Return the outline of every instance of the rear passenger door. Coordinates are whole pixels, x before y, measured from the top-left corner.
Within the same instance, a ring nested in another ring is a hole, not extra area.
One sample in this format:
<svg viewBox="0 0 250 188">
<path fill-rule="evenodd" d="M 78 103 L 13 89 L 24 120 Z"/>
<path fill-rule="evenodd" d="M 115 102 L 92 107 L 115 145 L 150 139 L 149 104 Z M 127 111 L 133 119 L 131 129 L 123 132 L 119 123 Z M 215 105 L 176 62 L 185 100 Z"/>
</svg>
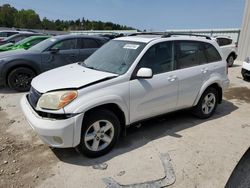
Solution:
<svg viewBox="0 0 250 188">
<path fill-rule="evenodd" d="M 79 51 L 80 55 L 80 60 L 78 61 L 84 61 L 86 59 L 93 53 L 101 46 L 97 40 L 90 38 L 81 38 L 80 49 Z"/>
<path fill-rule="evenodd" d="M 203 83 L 207 82 L 207 80 L 209 80 L 211 76 L 211 75 L 215 74 L 214 75 L 219 73 L 221 75 L 225 75 L 226 69 L 225 71 L 226 64 L 222 62 L 222 59 L 219 53 L 215 47 L 211 44 L 207 43 L 202 43 L 203 49 L 206 59 L 206 61 L 202 61 L 201 69 L 202 71 L 202 77 Z"/>
<path fill-rule="evenodd" d="M 184 108 L 191 107 L 193 104 L 202 85 L 202 73 L 203 69 L 200 65 L 204 60 L 205 62 L 205 56 L 200 42 L 196 41 L 175 41 L 175 53 L 176 71 L 176 75 L 179 81 L 179 94 L 177 106 L 178 109 Z"/>
</svg>

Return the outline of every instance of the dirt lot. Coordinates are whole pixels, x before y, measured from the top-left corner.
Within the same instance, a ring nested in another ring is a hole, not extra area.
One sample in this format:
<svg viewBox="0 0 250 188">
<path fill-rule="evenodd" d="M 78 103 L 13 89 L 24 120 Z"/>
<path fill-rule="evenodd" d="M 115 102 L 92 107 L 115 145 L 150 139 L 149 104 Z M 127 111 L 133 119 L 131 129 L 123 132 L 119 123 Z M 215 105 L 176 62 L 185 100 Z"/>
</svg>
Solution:
<svg viewBox="0 0 250 188">
<path fill-rule="evenodd" d="M 195 118 L 187 111 L 179 112 L 167 115 L 163 118 L 152 120 L 145 123 L 139 128 L 129 128 L 127 137 L 122 139 L 114 150 L 107 155 L 96 159 L 89 159 L 82 156 L 73 149 L 51 149 L 47 146 L 43 144 L 24 119 L 20 109 L 19 101 L 23 93 L 16 93 L 7 89 L 0 89 L 0 187 L 88 187 L 106 187 L 103 178 L 111 177 L 121 184 L 126 185 L 160 179 L 164 177 L 164 172 L 160 157 L 161 154 L 167 154 L 172 158 L 170 162 L 173 168 L 176 180 L 170 187 L 224 187 L 232 171 L 242 156 L 250 145 L 250 82 L 243 81 L 240 72 L 240 68 L 239 63 L 229 69 L 229 75 L 231 82 L 230 88 L 225 94 L 223 103 L 219 106 L 215 115 L 211 118 L 207 120 L 200 120 Z"/>
</svg>

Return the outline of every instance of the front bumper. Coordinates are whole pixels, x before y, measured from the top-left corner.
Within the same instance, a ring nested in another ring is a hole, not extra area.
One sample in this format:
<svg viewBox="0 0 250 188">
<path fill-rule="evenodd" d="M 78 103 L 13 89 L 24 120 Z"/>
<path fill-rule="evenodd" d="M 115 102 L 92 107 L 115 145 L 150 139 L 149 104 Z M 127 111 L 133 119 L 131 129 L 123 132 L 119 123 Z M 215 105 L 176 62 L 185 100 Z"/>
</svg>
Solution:
<svg viewBox="0 0 250 188">
<path fill-rule="evenodd" d="M 61 120 L 44 118 L 38 115 L 30 105 L 27 99 L 26 95 L 24 95 L 21 100 L 21 104 L 22 110 L 27 120 L 30 125 L 43 141 L 44 142 L 50 146 L 58 148 L 64 148 L 73 147 L 77 146 L 80 142 L 81 128 L 83 118 L 83 114 L 79 114 L 73 117 L 66 119 Z"/>
</svg>

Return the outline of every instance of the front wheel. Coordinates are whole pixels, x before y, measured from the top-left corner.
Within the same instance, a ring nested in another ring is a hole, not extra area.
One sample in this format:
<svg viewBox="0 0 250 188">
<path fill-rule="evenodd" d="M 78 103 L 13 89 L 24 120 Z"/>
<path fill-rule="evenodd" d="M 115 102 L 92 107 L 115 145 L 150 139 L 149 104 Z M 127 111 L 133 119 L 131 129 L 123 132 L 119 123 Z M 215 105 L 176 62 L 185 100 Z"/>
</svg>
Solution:
<svg viewBox="0 0 250 188">
<path fill-rule="evenodd" d="M 218 92 L 215 88 L 211 87 L 210 87 L 206 89 L 202 95 L 198 103 L 193 109 L 193 114 L 199 118 L 203 119 L 211 117 L 215 111 L 218 103 Z"/>
<path fill-rule="evenodd" d="M 36 76 L 36 75 L 33 70 L 30 69 L 25 67 L 20 67 L 11 71 L 8 76 L 8 83 L 9 87 L 15 90 L 20 92 L 24 92 L 29 91 L 32 79 Z"/>
<path fill-rule="evenodd" d="M 103 155 L 109 152 L 114 146 L 118 139 L 120 132 L 120 124 L 119 120 L 114 113 L 108 110 L 101 109 L 96 111 L 92 113 L 87 115 L 83 122 L 81 136 L 81 141 L 77 149 L 85 155 L 85 156 L 90 157 L 98 157 Z"/>
</svg>

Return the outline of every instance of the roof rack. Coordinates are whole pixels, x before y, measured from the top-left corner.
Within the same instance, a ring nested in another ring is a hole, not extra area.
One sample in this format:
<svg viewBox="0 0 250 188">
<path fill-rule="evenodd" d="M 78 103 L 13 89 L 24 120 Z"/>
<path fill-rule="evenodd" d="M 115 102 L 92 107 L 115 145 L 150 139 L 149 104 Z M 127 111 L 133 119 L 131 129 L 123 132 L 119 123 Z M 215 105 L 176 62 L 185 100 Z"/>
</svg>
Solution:
<svg viewBox="0 0 250 188">
<path fill-rule="evenodd" d="M 203 37 L 209 40 L 211 40 L 211 37 L 209 36 L 196 34 L 186 33 L 164 33 L 162 37 L 163 38 L 171 37 L 171 36 L 175 35 L 186 36 L 190 36 Z"/>
<path fill-rule="evenodd" d="M 165 32 L 136 32 L 138 33 L 133 33 L 127 36 L 131 36 L 144 35 L 164 35 L 167 33 Z"/>
</svg>

